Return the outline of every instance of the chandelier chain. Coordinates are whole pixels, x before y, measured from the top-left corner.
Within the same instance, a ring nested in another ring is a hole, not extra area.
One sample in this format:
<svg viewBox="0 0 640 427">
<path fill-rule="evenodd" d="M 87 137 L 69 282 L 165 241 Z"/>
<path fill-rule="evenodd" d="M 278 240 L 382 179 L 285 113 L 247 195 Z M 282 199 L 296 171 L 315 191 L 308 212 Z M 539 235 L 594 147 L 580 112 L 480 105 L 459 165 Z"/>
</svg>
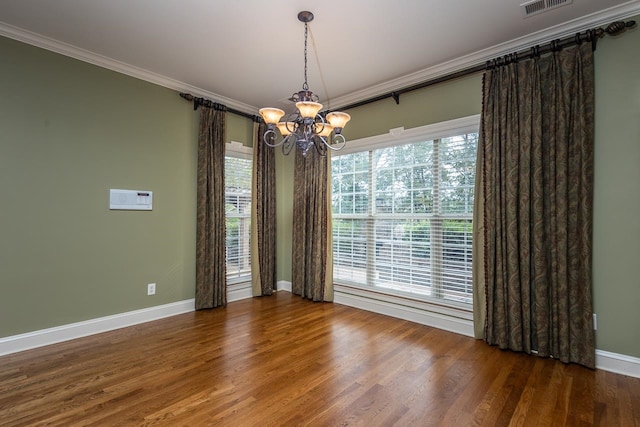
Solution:
<svg viewBox="0 0 640 427">
<path fill-rule="evenodd" d="M 308 90 L 309 90 L 308 84 L 307 71 L 307 50 L 308 28 L 308 24 L 309 23 L 305 22 L 305 26 L 304 47 L 304 79 L 303 90 L 307 91 Z"/>
</svg>

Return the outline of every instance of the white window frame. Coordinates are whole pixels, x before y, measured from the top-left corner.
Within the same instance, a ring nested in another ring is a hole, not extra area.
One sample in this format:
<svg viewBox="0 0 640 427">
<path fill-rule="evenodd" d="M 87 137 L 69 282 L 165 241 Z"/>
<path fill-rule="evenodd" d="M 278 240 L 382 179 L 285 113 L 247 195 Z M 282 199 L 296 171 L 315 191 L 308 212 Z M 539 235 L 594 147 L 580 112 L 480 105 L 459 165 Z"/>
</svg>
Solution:
<svg viewBox="0 0 640 427">
<path fill-rule="evenodd" d="M 452 301 L 425 300 L 408 294 L 387 293 L 376 287 L 372 288 L 335 281 L 336 302 L 361 308 L 367 309 L 468 335 L 473 335 L 472 308 L 469 304 L 457 304 Z M 409 129 L 401 127 L 393 129 L 385 134 L 349 141 L 343 150 L 332 153 L 332 157 L 364 151 L 368 151 L 400 145 L 445 138 L 457 135 L 479 132 L 480 114 L 467 117 Z"/>
<path fill-rule="evenodd" d="M 231 141 L 225 145 L 225 157 L 230 157 L 243 159 L 252 161 L 253 157 L 253 151 L 252 147 L 248 147 L 243 144 L 235 141 Z M 231 285 L 243 283 L 251 281 L 251 274 L 249 271 L 249 274 L 245 274 L 240 276 L 232 277 L 227 276 L 227 283 Z M 253 194 L 252 196 L 252 204 L 253 202 Z M 251 217 L 249 214 L 249 218 Z"/>
</svg>

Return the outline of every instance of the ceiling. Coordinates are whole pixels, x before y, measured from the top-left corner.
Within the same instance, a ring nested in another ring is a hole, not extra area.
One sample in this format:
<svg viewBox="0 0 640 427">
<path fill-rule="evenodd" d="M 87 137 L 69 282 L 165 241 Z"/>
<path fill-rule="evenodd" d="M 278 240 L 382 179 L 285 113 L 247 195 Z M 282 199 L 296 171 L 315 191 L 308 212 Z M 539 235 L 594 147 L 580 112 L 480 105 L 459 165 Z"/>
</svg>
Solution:
<svg viewBox="0 0 640 427">
<path fill-rule="evenodd" d="M 304 26 L 297 18 L 298 11 L 309 10 L 316 16 L 310 25 L 308 82 L 311 89 L 334 108 L 462 68 L 540 41 L 548 40 L 640 13 L 640 0 L 575 0 L 570 4 L 524 18 L 519 5 L 525 0 L 403 0 L 391 1 L 325 0 L 319 3 L 308 0 L 92 0 L 0 0 L 0 34 L 68 55 L 172 88 L 202 96 L 252 114 L 261 106 L 281 106 L 294 91 L 300 90 L 304 80 L 303 67 Z"/>
</svg>

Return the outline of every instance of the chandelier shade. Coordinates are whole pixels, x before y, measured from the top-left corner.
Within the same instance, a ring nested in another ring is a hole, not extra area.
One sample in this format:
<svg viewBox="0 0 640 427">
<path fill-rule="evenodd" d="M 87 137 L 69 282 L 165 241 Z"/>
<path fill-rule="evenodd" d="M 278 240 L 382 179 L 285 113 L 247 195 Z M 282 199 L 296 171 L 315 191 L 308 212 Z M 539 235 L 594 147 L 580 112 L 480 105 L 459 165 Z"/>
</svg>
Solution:
<svg viewBox="0 0 640 427">
<path fill-rule="evenodd" d="M 290 134 L 291 134 L 291 130 L 289 130 L 294 128 L 294 123 L 292 122 L 280 122 L 276 125 L 282 136 L 286 136 Z"/>
<path fill-rule="evenodd" d="M 286 114 L 282 109 L 269 107 L 260 109 L 259 112 L 268 128 L 263 135 L 263 140 L 266 145 L 273 147 L 282 146 L 283 154 L 288 155 L 296 145 L 304 157 L 313 146 L 321 156 L 325 156 L 328 149 L 339 150 L 345 146 L 346 140 L 342 133 L 343 128 L 351 118 L 349 114 L 342 112 L 330 112 L 326 115 L 320 112 L 323 108 L 317 95 L 310 91 L 307 80 L 307 52 L 308 24 L 314 17 L 312 13 L 304 10 L 298 14 L 298 19 L 305 24 L 304 41 L 304 82 L 301 91 L 296 92 L 291 96 L 290 100 L 295 103 L 296 109 L 292 113 Z"/>
<path fill-rule="evenodd" d="M 263 108 L 259 110 L 259 112 L 263 118 L 266 124 L 277 124 L 281 117 L 286 113 L 282 110 L 277 108 L 273 108 L 267 107 L 269 108 Z"/>
<path fill-rule="evenodd" d="M 346 124 L 351 118 L 349 114 L 342 112 L 330 112 L 326 117 L 329 122 L 333 127 L 333 128 L 342 130 Z"/>
<path fill-rule="evenodd" d="M 315 118 L 318 113 L 323 106 L 319 103 L 315 102 L 302 101 L 295 104 L 298 109 L 299 113 L 302 118 Z"/>
<path fill-rule="evenodd" d="M 326 137 L 330 136 L 331 132 L 334 130 L 332 125 L 327 123 L 315 123 L 315 131 L 319 136 Z"/>
</svg>

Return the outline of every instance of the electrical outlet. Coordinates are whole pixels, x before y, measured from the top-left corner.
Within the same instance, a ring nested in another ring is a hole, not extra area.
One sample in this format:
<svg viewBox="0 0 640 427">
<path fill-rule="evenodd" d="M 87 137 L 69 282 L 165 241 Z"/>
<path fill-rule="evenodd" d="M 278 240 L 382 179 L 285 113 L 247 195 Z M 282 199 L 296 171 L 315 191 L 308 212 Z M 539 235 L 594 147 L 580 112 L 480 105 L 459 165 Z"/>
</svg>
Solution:
<svg viewBox="0 0 640 427">
<path fill-rule="evenodd" d="M 156 283 L 151 283 L 147 285 L 147 295 L 155 295 L 156 291 Z"/>
</svg>

